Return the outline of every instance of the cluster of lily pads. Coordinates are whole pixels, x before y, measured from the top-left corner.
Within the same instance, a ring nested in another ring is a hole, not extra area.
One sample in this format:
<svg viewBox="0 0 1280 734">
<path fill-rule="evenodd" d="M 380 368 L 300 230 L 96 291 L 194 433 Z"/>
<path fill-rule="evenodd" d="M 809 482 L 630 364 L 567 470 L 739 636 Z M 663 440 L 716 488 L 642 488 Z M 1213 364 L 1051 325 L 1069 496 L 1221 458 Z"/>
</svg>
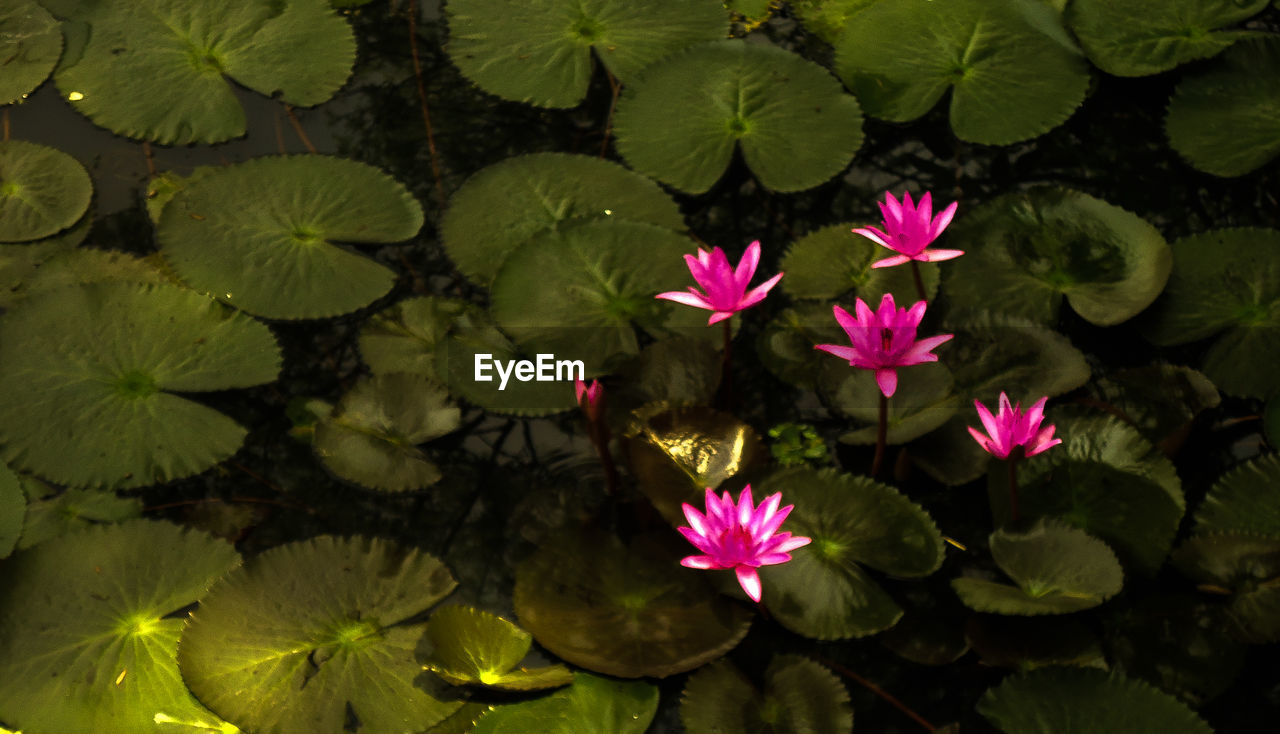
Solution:
<svg viewBox="0 0 1280 734">
<path fill-rule="evenodd" d="M 281 155 L 152 176 L 144 196 L 155 247 L 145 256 L 84 245 L 94 223 L 92 179 L 67 152 L 19 139 L 0 141 L 0 640 L 0 724 L 31 734 L 74 732 L 646 732 L 660 711 L 659 680 L 683 675 L 677 716 L 687 731 L 851 731 L 850 673 L 813 651 L 876 635 L 908 661 L 949 665 L 972 648 L 995 665 L 1010 639 L 1062 633 L 1062 648 L 1011 657 L 1024 670 L 991 687 L 974 703 L 988 721 L 1007 734 L 1211 730 L 1191 708 L 1227 686 L 1248 645 L 1280 642 L 1280 464 L 1273 450 L 1237 463 L 1191 509 L 1174 461 L 1194 420 L 1226 397 L 1280 410 L 1280 229 L 1219 227 L 1167 242 L 1160 227 L 1112 202 L 1057 184 L 1028 186 L 964 206 L 944 237 L 960 258 L 899 251 L 912 268 L 881 266 L 894 229 L 855 219 L 749 246 L 748 255 L 787 273 L 744 295 L 753 305 L 777 285 L 758 328 L 715 304 L 717 293 L 678 293 L 690 274 L 730 269 L 723 250 L 703 251 L 686 214 L 741 161 L 753 188 L 786 193 L 810 190 L 847 171 L 864 141 L 864 119 L 916 121 L 948 97 L 950 130 L 959 140 L 995 146 L 1029 141 L 1065 123 L 1085 99 L 1092 74 L 1157 75 L 1194 61 L 1168 102 L 1168 142 L 1195 168 L 1230 177 L 1273 164 L 1280 149 L 1280 36 L 1248 24 L 1268 3 L 1116 0 L 644 0 L 449 0 L 447 55 L 462 74 L 489 95 L 548 109 L 579 106 L 603 73 L 613 94 L 605 126 L 619 157 L 527 151 L 469 173 L 437 218 L 413 194 L 427 179 L 402 183 L 377 166 L 331 155 Z M 431 497 L 461 460 L 439 444 L 469 417 L 499 415 L 587 434 L 605 466 L 596 501 L 570 511 L 515 564 L 509 610 L 446 601 L 464 579 L 426 550 L 369 535 L 304 537 L 249 556 L 205 531 L 144 517 L 140 491 L 219 470 L 259 432 L 218 409 L 220 395 L 286 383 L 280 333 L 294 323 L 359 322 L 353 378 L 329 395 L 291 395 L 292 433 L 352 495 Z M 247 123 L 233 84 L 301 108 L 329 101 L 357 68 L 349 0 L 15 0 L 0 11 L 0 104 L 19 102 L 48 78 L 75 110 L 117 135 L 160 145 L 220 142 L 243 135 Z M 1105 654 L 1079 615 L 1104 613 L 1167 564 L 1214 601 L 1199 632 L 1217 669 L 1155 665 L 1122 633 Z M 789 424 L 770 448 L 746 416 L 757 397 L 731 384 L 730 347 L 762 364 L 776 388 L 816 397 L 845 458 L 877 445 L 873 471 L 833 458 L 811 425 Z M 952 338 L 936 358 L 892 374 L 854 360 L 864 308 L 896 300 Z M 961 540 L 913 490 L 986 483 L 992 522 Z M 1180 361 L 1120 368 L 1099 363 L 1070 339 L 1121 325 Z M 476 381 L 476 359 L 531 360 L 541 353 L 584 364 L 585 383 Z M 411 290 L 395 253 L 415 241 L 439 245 L 451 267 Z M 790 21 L 831 45 L 827 68 L 758 30 Z M 935 644 L 917 630 L 949 603 L 972 620 L 961 639 Z M 745 571 L 729 535 L 746 527 L 763 543 Z M 796 643 L 737 656 L 754 628 Z M 922 584 L 943 569 L 947 600 Z M 1016 445 L 1035 461 L 999 463 Z M 1174 348 L 1207 343 L 1203 356 Z"/>
</svg>

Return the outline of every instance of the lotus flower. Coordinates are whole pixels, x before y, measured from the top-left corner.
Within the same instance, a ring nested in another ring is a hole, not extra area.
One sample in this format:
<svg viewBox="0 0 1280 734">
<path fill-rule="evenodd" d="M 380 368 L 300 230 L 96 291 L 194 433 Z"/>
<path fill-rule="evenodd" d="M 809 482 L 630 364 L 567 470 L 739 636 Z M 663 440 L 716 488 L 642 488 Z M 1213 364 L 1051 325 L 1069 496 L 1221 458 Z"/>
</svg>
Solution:
<svg viewBox="0 0 1280 734">
<path fill-rule="evenodd" d="M 875 380 L 886 399 L 894 394 L 897 384 L 896 368 L 937 361 L 938 357 L 931 350 L 954 337 L 953 333 L 916 340 L 917 329 L 928 304 L 922 300 L 917 302 L 909 309 L 898 309 L 891 294 L 885 293 L 877 312 L 872 312 L 869 306 L 859 298 L 856 303 L 856 318 L 839 306 L 833 306 L 833 313 L 853 344 L 848 347 L 830 344 L 815 345 L 815 348 L 848 360 L 851 366 L 875 370 Z"/>
<path fill-rule="evenodd" d="M 578 404 L 590 419 L 594 420 L 598 418 L 600 410 L 601 399 L 603 395 L 603 387 L 598 380 L 593 380 L 589 386 L 580 378 L 575 380 L 575 387 Z"/>
<path fill-rule="evenodd" d="M 987 451 L 998 458 L 1006 459 L 1016 447 L 1023 446 L 1026 458 L 1043 452 L 1055 445 L 1062 443 L 1061 439 L 1054 439 L 1055 426 L 1051 425 L 1041 428 L 1044 407 L 1048 396 L 1040 398 L 1025 414 L 1021 410 L 1020 403 L 1011 406 L 1007 396 L 1003 391 L 999 398 L 999 408 L 995 417 L 980 401 L 974 401 L 980 419 L 987 432 L 986 436 L 973 427 L 967 428 L 973 438 Z"/>
<path fill-rule="evenodd" d="M 781 492 L 766 497 L 757 508 L 753 503 L 750 485 L 745 485 L 736 504 L 728 491 L 719 499 L 711 488 L 706 489 L 705 500 L 706 512 L 705 516 L 690 504 L 682 503 L 682 509 L 690 527 L 679 527 L 678 531 L 703 554 L 684 557 L 680 562 L 685 567 L 700 569 L 733 569 L 744 592 L 754 601 L 760 601 L 762 589 L 757 567 L 779 564 L 792 560 L 789 552 L 810 543 L 809 537 L 792 537 L 789 532 L 776 532 L 794 507 L 790 505 L 779 509 Z"/>
<path fill-rule="evenodd" d="M 699 249 L 697 257 L 685 255 L 686 262 L 695 280 L 703 291 L 691 286 L 687 292 L 665 292 L 655 297 L 713 311 L 708 321 L 710 325 L 731 317 L 735 313 L 762 301 L 769 291 L 784 275 L 780 273 L 748 292 L 747 286 L 754 274 L 760 258 L 760 244 L 758 240 L 749 245 L 736 268 L 731 268 L 726 255 L 718 246 L 709 253 Z"/>
<path fill-rule="evenodd" d="M 926 192 L 916 207 L 909 193 L 904 193 L 901 203 L 886 191 L 884 203 L 879 204 L 883 217 L 884 230 L 873 227 L 857 228 L 852 231 L 900 254 L 873 263 L 872 268 L 890 267 L 912 261 L 933 262 L 951 259 L 962 255 L 964 251 L 940 249 L 928 250 L 928 245 L 933 242 L 950 223 L 959 203 L 954 202 L 933 218 L 931 194 Z"/>
</svg>

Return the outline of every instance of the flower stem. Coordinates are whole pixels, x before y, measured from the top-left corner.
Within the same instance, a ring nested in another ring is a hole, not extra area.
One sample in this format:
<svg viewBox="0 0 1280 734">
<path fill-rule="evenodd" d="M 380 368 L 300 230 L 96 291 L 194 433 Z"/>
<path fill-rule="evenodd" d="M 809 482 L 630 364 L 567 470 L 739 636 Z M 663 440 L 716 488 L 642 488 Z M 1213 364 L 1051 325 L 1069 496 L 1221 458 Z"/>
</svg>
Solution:
<svg viewBox="0 0 1280 734">
<path fill-rule="evenodd" d="M 589 435 L 600 459 L 605 474 L 606 484 L 606 491 L 609 496 L 617 496 L 619 481 L 618 472 L 609 448 L 610 433 L 603 415 L 603 405 L 601 404 L 600 416 L 597 420 L 587 416 Z"/>
<path fill-rule="evenodd" d="M 881 469 L 887 440 L 887 414 L 888 398 L 881 392 L 879 398 L 879 413 L 876 446 L 870 475 L 873 479 L 877 477 Z"/>
<path fill-rule="evenodd" d="M 928 301 L 918 261 L 912 260 L 911 265 L 912 273 L 915 286 L 920 300 Z"/>
<path fill-rule="evenodd" d="M 719 407 L 726 410 L 732 408 L 732 374 L 731 370 L 732 342 L 731 319 L 723 320 L 723 343 L 721 373 L 721 382 L 719 394 Z"/>
<path fill-rule="evenodd" d="M 818 655 L 813 655 L 814 660 L 863 686 L 930 732 L 936 731 L 937 727 L 911 709 L 901 701 L 868 679 L 864 678 L 848 668 L 824 656 Z"/>
<path fill-rule="evenodd" d="M 1010 501 L 1011 523 L 1017 523 L 1019 519 L 1019 510 L 1017 486 L 1017 478 L 1016 465 L 1021 453 L 1021 447 L 1009 455 L 1007 463 L 1009 495 Z"/>
</svg>

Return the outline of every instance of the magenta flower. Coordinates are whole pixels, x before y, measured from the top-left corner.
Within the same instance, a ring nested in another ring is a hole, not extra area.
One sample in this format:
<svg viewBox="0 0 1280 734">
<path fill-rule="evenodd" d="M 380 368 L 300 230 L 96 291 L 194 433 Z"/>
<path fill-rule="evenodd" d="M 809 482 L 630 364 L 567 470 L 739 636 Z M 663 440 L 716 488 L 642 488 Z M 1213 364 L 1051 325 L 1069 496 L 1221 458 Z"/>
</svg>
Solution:
<svg viewBox="0 0 1280 734">
<path fill-rule="evenodd" d="M 810 543 L 809 537 L 792 537 L 789 532 L 776 532 L 794 507 L 790 505 L 779 509 L 781 492 L 766 497 L 757 508 L 753 504 L 750 485 L 745 485 L 735 506 L 729 491 L 718 499 L 711 488 L 706 489 L 705 500 L 706 512 L 705 516 L 690 504 L 682 503 L 682 509 L 690 527 L 679 527 L 678 531 L 704 554 L 685 557 L 680 561 L 683 566 L 699 569 L 733 569 L 744 592 L 754 601 L 759 602 L 762 590 L 757 567 L 779 564 L 792 560 L 789 552 Z"/>
<path fill-rule="evenodd" d="M 998 458 L 1007 459 L 1016 446 L 1024 446 L 1024 456 L 1030 457 L 1043 452 L 1055 445 L 1062 443 L 1061 439 L 1054 439 L 1055 426 L 1051 425 L 1041 428 L 1044 407 L 1048 397 L 1042 397 L 1025 414 L 1021 410 L 1020 403 L 1012 406 L 1006 394 L 1002 392 L 999 398 L 998 412 L 995 416 L 978 400 L 973 401 L 980 419 L 988 434 L 984 435 L 972 426 L 968 429 L 973 438 L 987 451 Z"/>
<path fill-rule="evenodd" d="M 708 321 L 708 325 L 721 321 L 763 300 L 770 289 L 775 286 L 784 274 L 780 273 L 748 292 L 747 286 L 754 274 L 760 258 L 760 244 L 757 239 L 748 246 L 736 269 L 730 267 L 727 257 L 720 247 L 714 247 L 710 254 L 699 248 L 697 257 L 685 255 L 686 262 L 695 280 L 705 293 L 692 286 L 685 292 L 666 292 L 656 295 L 657 299 L 663 299 L 713 311 Z"/>
<path fill-rule="evenodd" d="M 599 414 L 601 399 L 603 392 L 603 387 L 598 380 L 593 380 L 589 386 L 581 379 L 575 379 L 575 387 L 578 404 L 587 415 L 593 420 L 597 418 Z"/>
<path fill-rule="evenodd" d="M 912 261 L 933 262 L 951 259 L 963 255 L 963 250 L 926 249 L 951 222 L 958 205 L 955 201 L 933 218 L 931 194 L 926 192 L 916 207 L 909 193 L 904 193 L 901 203 L 886 191 L 884 203 L 879 204 L 883 217 L 883 230 L 873 227 L 857 228 L 852 231 L 900 254 L 873 263 L 872 268 L 890 267 Z"/>
<path fill-rule="evenodd" d="M 928 304 L 922 300 L 917 302 L 909 309 L 898 309 L 891 294 L 885 293 L 877 312 L 872 312 L 869 306 L 859 298 L 856 303 L 856 318 L 839 306 L 833 306 L 833 313 L 853 344 L 848 347 L 830 344 L 815 345 L 815 348 L 848 360 L 850 366 L 875 370 L 875 379 L 886 399 L 894 394 L 897 384 L 896 368 L 937 361 L 937 355 L 931 353 L 932 349 L 954 337 L 953 333 L 916 340 L 917 329 Z"/>
</svg>

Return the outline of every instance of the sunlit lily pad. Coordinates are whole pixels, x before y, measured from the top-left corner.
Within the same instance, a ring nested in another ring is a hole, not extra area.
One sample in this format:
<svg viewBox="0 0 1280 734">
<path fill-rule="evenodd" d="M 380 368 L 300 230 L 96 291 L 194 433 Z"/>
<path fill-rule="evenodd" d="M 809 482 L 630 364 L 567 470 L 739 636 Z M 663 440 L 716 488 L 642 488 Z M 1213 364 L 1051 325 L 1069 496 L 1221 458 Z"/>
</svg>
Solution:
<svg viewBox="0 0 1280 734">
<path fill-rule="evenodd" d="M 536 732 L 540 734 L 642 734 L 648 730 L 658 707 L 658 688 L 644 681 L 617 681 L 583 672 L 576 672 L 571 686 L 548 696 L 520 703 L 498 706 L 491 712 L 481 716 L 472 734 L 506 734 L 510 732 Z"/>
<path fill-rule="evenodd" d="M 441 472 L 418 445 L 450 432 L 459 425 L 460 410 L 450 402 L 446 389 L 431 377 L 406 373 L 389 373 L 362 380 L 343 396 L 333 413 L 320 421 L 315 428 L 315 451 L 327 468 L 344 478 L 367 487 L 396 492 L 423 488 L 440 480 Z"/>
<path fill-rule="evenodd" d="M 455 320 L 463 311 L 465 304 L 457 300 L 427 296 L 404 300 L 370 318 L 360 332 L 359 345 L 362 359 L 375 374 L 402 372 L 435 376 L 435 347 L 443 339 Z"/>
<path fill-rule="evenodd" d="M 513 602 L 521 625 L 544 647 L 566 661 L 591 670 L 620 677 L 665 677 L 697 667 L 731 650 L 747 633 L 752 615 L 745 607 L 715 593 L 703 576 L 709 572 L 680 567 L 676 544 L 683 541 L 672 531 L 666 531 L 662 544 L 651 537 L 638 538 L 628 547 L 614 536 L 592 529 L 566 529 L 546 543 L 517 568 Z"/>
<path fill-rule="evenodd" d="M 612 75 L 629 83 L 640 69 L 691 44 L 725 37 L 730 18 L 719 0 L 651 0 L 641 7 L 622 0 L 529 0 L 513 3 L 496 0 L 454 0 L 446 5 L 451 35 L 446 50 L 461 72 L 484 90 L 510 100 L 548 107 L 574 107 L 585 97 L 593 70 L 592 49 Z"/>
<path fill-rule="evenodd" d="M 783 503 L 796 505 L 782 529 L 812 539 L 811 544 L 792 553 L 793 561 L 761 568 L 765 601 L 772 615 L 787 628 L 807 637 L 826 640 L 865 636 L 889 628 L 902 616 L 902 610 L 862 567 L 901 577 L 922 577 L 938 569 L 944 556 L 941 536 L 927 512 L 892 488 L 864 477 L 841 474 L 831 470 L 796 468 L 775 473 L 754 487 L 757 497 L 781 491 Z"/>
<path fill-rule="evenodd" d="M 12 140 L 0 142 L 0 242 L 24 242 L 48 237 L 75 224 L 89 208 L 92 192 L 92 183 L 86 170 L 76 159 L 56 149 L 24 141 Z"/>
<path fill-rule="evenodd" d="M 563 665 L 546 666 L 533 669 L 515 668 L 529 651 L 533 639 L 528 633 L 504 619 L 472 607 L 449 606 L 435 611 L 427 627 L 424 640 L 430 643 L 429 661 L 425 667 L 452 685 L 480 685 L 509 690 L 541 690 L 570 684 L 575 676 Z"/>
<path fill-rule="evenodd" d="M 7 467 L 0 463 L 0 559 L 8 556 L 16 546 L 24 525 L 27 508 L 27 501 L 16 475 Z"/>
<path fill-rule="evenodd" d="M 978 611 L 1010 615 L 1064 614 L 1096 607 L 1119 592 L 1123 583 L 1123 572 L 1118 561 L 1106 544 L 1078 529 L 1054 522 L 1041 522 L 1028 532 L 1020 533 L 1000 529 L 990 535 L 990 549 L 995 562 L 1013 581 L 1013 585 L 975 577 L 962 577 L 953 580 L 951 584 L 965 605 Z"/>
<path fill-rule="evenodd" d="M 231 546 L 201 533 L 189 532 L 168 523 L 136 520 L 124 524 L 92 528 L 17 553 L 0 565 L 0 586 L 7 591 L 0 601 L 0 707 L 0 718 L 28 732 L 155 732 L 154 718 L 159 712 L 218 730 L 222 722 L 198 704 L 182 683 L 175 656 L 185 608 L 200 598 L 214 580 L 238 564 L 239 557 Z"/>
<path fill-rule="evenodd" d="M 27 280 L 24 292 L 28 296 L 64 287 L 107 282 L 124 282 L 154 284 L 172 284 L 173 280 L 162 270 L 163 264 L 155 254 L 146 260 L 118 250 L 102 250 L 85 246 L 57 254 L 40 264 L 38 268 Z"/>
<path fill-rule="evenodd" d="M 953 391 L 954 381 L 950 371 L 941 363 L 927 363 L 898 369 L 899 390 L 888 401 L 886 443 L 893 445 L 901 444 L 926 434 L 947 422 L 963 406 Z M 824 363 L 818 389 L 839 412 L 855 419 L 854 430 L 842 434 L 840 440 L 845 443 L 860 444 L 874 444 L 877 439 L 881 393 L 875 379 L 875 371 L 848 366 L 847 362 L 830 356 Z"/>
<path fill-rule="evenodd" d="M 4 74 L 0 78 L 0 106 L 13 103 L 34 90 L 49 76 L 61 55 L 63 38 L 60 23 L 34 0 L 13 0 L 0 10 L 0 57 L 3 61 Z"/>
<path fill-rule="evenodd" d="M 691 676 L 685 686 L 680 709 L 681 721 L 688 734 L 720 734 L 724 732 L 772 731 L 807 732 L 814 734 L 846 734 L 853 729 L 853 714 L 847 689 L 831 672 L 821 665 L 799 655 L 779 655 L 774 657 L 764 675 L 765 684 L 762 692 L 728 661 L 722 660 L 703 668 Z"/>
<path fill-rule="evenodd" d="M 225 415 L 171 393 L 234 389 L 273 381 L 280 367 L 280 352 L 268 328 L 201 295 L 171 286 L 104 283 L 53 291 L 30 299 L 0 320 L 0 382 L 11 387 L 0 394 L 0 440 L 5 458 L 17 467 L 64 484 L 137 487 L 198 473 L 231 456 L 238 448 L 246 431 Z"/>
<path fill-rule="evenodd" d="M 1038 322 L 1053 325 L 1064 298 L 1081 317 L 1101 327 L 1121 323 L 1144 309 L 1159 295 L 1169 277 L 1172 260 L 1169 247 L 1155 227 L 1130 212 L 1080 192 L 1044 187 L 1003 196 L 978 208 L 954 225 L 950 246 L 965 250 L 967 255 L 952 262 L 942 288 L 958 309 L 991 310 L 1020 315 Z"/>
<path fill-rule="evenodd" d="M 164 256 L 187 283 L 248 312 L 271 318 L 289 319 L 329 317 L 362 308 L 389 291 L 396 276 L 392 270 L 334 243 L 397 243 L 413 237 L 424 223 L 421 207 L 404 186 L 372 166 L 336 157 L 296 155 L 258 158 L 201 176 L 175 195 L 163 210 L 157 232 Z"/>
<path fill-rule="evenodd" d="M 1213 734 L 1213 730 L 1185 704 L 1146 683 L 1097 669 L 1056 667 L 1038 670 L 1008 678 L 1000 685 L 989 690 L 978 703 L 977 710 L 1005 734 L 1099 734 L 1103 732 L 1133 734 Z"/>
<path fill-rule="evenodd" d="M 1243 228 L 1210 231 L 1180 239 L 1172 244 L 1173 272 L 1163 296 L 1152 307 L 1144 335 L 1158 345 L 1174 345 L 1198 340 L 1226 331 L 1207 351 L 1202 370 L 1224 393 L 1264 398 L 1280 388 L 1280 374 L 1273 366 L 1280 362 L 1280 339 L 1275 338 L 1280 327 L 1280 230 Z"/>
<path fill-rule="evenodd" d="M 1195 516 L 1195 533 L 1240 532 L 1280 537 L 1280 456 L 1272 452 L 1242 464 L 1222 476 L 1212 487 Z"/>
<path fill-rule="evenodd" d="M 912 304 L 918 299 L 910 267 L 871 268 L 872 263 L 888 256 L 890 251 L 850 231 L 866 224 L 844 223 L 822 228 L 809 233 L 794 242 L 778 266 L 787 276 L 780 282 L 781 288 L 795 299 L 837 300 L 851 304 L 856 296 L 875 308 L 885 293 L 893 293 L 897 304 Z M 928 297 L 933 298 L 937 291 L 939 280 L 938 264 L 920 263 L 919 267 Z"/>
<path fill-rule="evenodd" d="M 58 491 L 31 477 L 24 477 L 22 481 L 27 497 L 27 511 L 18 548 L 24 549 L 53 538 L 88 528 L 93 525 L 117 523 L 140 516 L 143 508 L 142 501 L 137 497 L 124 498 L 112 493 L 99 490 L 69 489 Z"/>
<path fill-rule="evenodd" d="M 857 15 L 857 23 L 850 23 L 836 43 L 836 70 L 858 97 L 870 116 L 893 121 L 913 120 L 925 114 L 951 89 L 950 118 L 952 129 L 961 140 L 1002 146 L 1035 137 L 1065 122 L 1084 99 L 1089 80 L 1088 66 L 1078 54 L 1061 43 L 1062 30 L 1049 34 L 1011 2 L 991 2 L 987 0 L 953 0 L 940 4 L 924 0 L 898 0 L 875 3 Z"/>
<path fill-rule="evenodd" d="M 425 622 L 409 622 L 449 594 L 456 585 L 448 570 L 433 556 L 378 540 L 323 537 L 270 549 L 212 586 L 182 632 L 179 659 L 183 679 L 202 702 L 243 729 L 281 734 L 310 734 L 341 731 L 353 718 L 367 734 L 404 733 L 406 721 L 413 721 L 414 731 L 428 728 L 457 709 L 461 703 L 438 700 L 414 682 L 424 671 L 414 652 Z"/>
<path fill-rule="evenodd" d="M 241 136 L 245 131 L 245 115 L 230 81 L 293 105 L 312 106 L 328 100 L 349 77 L 355 57 L 355 42 L 351 27 L 322 0 L 138 0 L 128 3 L 98 3 L 83 13 L 93 29 L 79 53 L 70 50 L 54 76 L 59 88 L 75 108 L 99 125 L 121 135 L 168 144 L 215 143 Z"/>
<path fill-rule="evenodd" d="M 1231 532 L 1221 533 L 1198 534 L 1179 547 L 1172 556 L 1173 564 L 1191 579 L 1229 593 L 1226 609 L 1234 636 L 1247 643 L 1267 643 L 1280 641 L 1280 537 Z"/>
<path fill-rule="evenodd" d="M 1072 0 L 1065 15 L 1091 61 L 1108 73 L 1124 76 L 1142 76 L 1160 73 L 1187 62 L 1215 55 L 1241 38 L 1252 35 L 1249 31 L 1222 30 L 1257 14 L 1270 0 L 1164 0 L 1154 3 L 1143 0 Z"/>
<path fill-rule="evenodd" d="M 571 220 L 605 218 L 644 222 L 676 230 L 685 228 L 678 206 L 653 181 L 628 170 L 614 162 L 590 156 L 542 153 L 508 158 L 473 175 L 454 194 L 440 226 L 444 247 L 461 272 L 475 282 L 488 285 L 506 258 L 518 246 L 538 233 L 556 229 Z M 494 208 L 494 201 L 502 201 L 502 206 Z"/>
<path fill-rule="evenodd" d="M 858 104 L 824 68 L 778 47 L 730 40 L 696 46 L 649 67 L 618 103 L 615 124 L 616 148 L 631 167 L 685 192 L 704 193 L 724 174 L 738 146 L 748 167 L 763 186 L 774 191 L 799 191 L 819 185 L 842 171 L 862 143 L 862 114 Z"/>
</svg>

